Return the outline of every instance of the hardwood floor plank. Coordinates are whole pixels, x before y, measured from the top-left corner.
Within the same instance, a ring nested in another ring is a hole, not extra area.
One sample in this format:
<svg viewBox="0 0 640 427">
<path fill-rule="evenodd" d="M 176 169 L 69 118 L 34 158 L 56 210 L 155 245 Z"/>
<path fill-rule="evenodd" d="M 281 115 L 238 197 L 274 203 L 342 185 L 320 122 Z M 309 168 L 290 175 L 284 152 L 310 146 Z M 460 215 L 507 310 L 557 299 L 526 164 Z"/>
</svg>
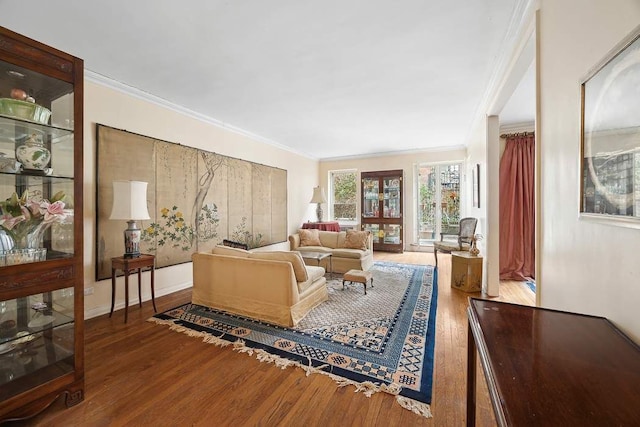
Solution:
<svg viewBox="0 0 640 427">
<path fill-rule="evenodd" d="M 271 364 L 258 362 L 255 357 L 233 351 L 230 347 L 221 348 L 145 320 L 153 315 L 151 304 L 147 301 L 140 310 L 136 305 L 129 308 L 129 323 L 124 325 L 122 309 L 111 317 L 103 316 L 86 321 L 86 385 L 84 402 L 68 410 L 61 399 L 37 417 L 14 425 L 55 426 L 116 426 L 125 425 L 148 426 L 395 426 L 464 426 L 466 414 L 466 383 L 467 309 L 469 296 L 481 297 L 479 293 L 469 294 L 450 287 L 451 256 L 439 254 L 438 289 L 432 411 L 433 419 L 427 419 L 402 408 L 390 394 L 378 393 L 368 398 L 351 387 L 337 387 L 334 381 L 323 375 L 306 376 L 303 370 L 292 367 L 282 370 Z M 523 283 L 505 281 L 501 286 L 501 296 L 495 299 L 533 305 L 536 297 Z M 486 385 L 479 368 L 477 421 L 479 426 L 495 425 Z M 375 260 L 415 264 L 434 264 L 433 254 L 412 252 L 398 254 L 375 252 Z M 190 301 L 191 291 L 185 290 L 155 300 L 160 312 Z"/>
</svg>

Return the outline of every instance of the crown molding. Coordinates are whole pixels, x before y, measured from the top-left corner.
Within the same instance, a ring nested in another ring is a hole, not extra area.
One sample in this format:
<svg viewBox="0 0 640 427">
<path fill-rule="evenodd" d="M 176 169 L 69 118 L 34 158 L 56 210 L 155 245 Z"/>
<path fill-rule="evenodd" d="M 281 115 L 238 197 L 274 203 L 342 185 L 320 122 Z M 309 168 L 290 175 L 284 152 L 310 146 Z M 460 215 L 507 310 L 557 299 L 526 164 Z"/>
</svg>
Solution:
<svg viewBox="0 0 640 427">
<path fill-rule="evenodd" d="M 86 80 L 135 98 L 139 99 L 170 110 L 180 114 L 200 121 L 235 133 L 288 152 L 313 160 L 319 160 L 319 159 L 272 140 L 253 133 L 211 117 L 205 115 L 184 107 L 152 94 L 141 90 L 110 78 L 85 68 L 84 75 Z"/>
<path fill-rule="evenodd" d="M 526 46 L 529 38 L 535 30 L 535 22 L 536 12 L 540 7 L 540 0 L 517 0 L 507 31 L 502 41 L 501 54 L 496 61 L 492 74 L 481 101 L 478 105 L 473 123 L 468 131 L 467 140 L 470 139 L 474 131 L 481 121 L 485 121 L 491 105 L 499 95 L 505 81 L 509 76 L 509 72 Z"/>
<path fill-rule="evenodd" d="M 371 158 L 406 155 L 426 153 L 443 152 L 462 150 L 466 150 L 468 148 L 463 145 L 456 145 L 454 146 L 415 149 L 396 151 L 391 151 L 372 153 L 359 155 L 355 155 L 335 157 L 321 158 L 320 162 L 338 161 L 349 160 L 357 160 Z"/>
</svg>

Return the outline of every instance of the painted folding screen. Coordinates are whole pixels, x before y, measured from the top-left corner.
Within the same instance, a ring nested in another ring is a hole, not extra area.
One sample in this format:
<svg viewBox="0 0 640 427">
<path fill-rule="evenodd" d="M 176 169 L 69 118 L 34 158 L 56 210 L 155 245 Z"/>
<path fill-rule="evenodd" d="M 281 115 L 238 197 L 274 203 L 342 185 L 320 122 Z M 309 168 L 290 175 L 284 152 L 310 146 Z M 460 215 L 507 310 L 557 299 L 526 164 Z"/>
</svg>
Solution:
<svg viewBox="0 0 640 427">
<path fill-rule="evenodd" d="M 123 232 L 127 225 L 125 221 L 109 220 L 113 201 L 112 181 L 117 180 L 134 180 L 148 182 L 147 204 L 151 220 L 138 222 L 142 235 L 141 252 L 156 254 L 156 267 L 163 267 L 191 261 L 191 253 L 198 251 L 209 251 L 224 239 L 247 243 L 252 248 L 285 241 L 287 237 L 287 171 L 173 143 L 163 141 L 97 124 L 97 219 L 96 280 L 111 278 L 111 258 L 124 254 Z"/>
</svg>

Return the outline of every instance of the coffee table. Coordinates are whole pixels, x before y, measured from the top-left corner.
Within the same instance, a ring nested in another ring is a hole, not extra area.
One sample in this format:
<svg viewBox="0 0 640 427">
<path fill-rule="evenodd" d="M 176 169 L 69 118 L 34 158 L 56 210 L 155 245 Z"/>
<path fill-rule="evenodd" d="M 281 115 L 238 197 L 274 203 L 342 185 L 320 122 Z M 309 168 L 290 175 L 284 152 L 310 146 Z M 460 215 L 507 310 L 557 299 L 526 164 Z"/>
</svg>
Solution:
<svg viewBox="0 0 640 427">
<path fill-rule="evenodd" d="M 317 265 L 320 266 L 321 261 L 329 257 L 330 278 L 333 278 L 332 255 L 331 253 L 313 252 L 304 252 L 300 251 L 301 255 L 304 260 L 315 260 Z"/>
</svg>

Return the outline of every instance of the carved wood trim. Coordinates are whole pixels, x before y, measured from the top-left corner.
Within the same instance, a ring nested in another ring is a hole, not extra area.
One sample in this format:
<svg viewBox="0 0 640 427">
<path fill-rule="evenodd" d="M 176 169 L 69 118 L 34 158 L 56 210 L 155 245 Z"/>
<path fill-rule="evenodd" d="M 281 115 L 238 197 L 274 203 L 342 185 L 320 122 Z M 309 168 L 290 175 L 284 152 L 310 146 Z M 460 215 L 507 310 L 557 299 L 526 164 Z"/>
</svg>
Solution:
<svg viewBox="0 0 640 427">
<path fill-rule="evenodd" d="M 77 389 L 79 390 L 71 391 L 67 391 L 66 394 L 65 404 L 67 407 L 71 407 L 76 405 L 83 401 L 84 399 L 83 393 L 83 389 Z"/>
<path fill-rule="evenodd" d="M 0 291 L 8 291 L 31 286 L 39 285 L 48 282 L 57 282 L 69 280 L 73 280 L 74 276 L 74 266 L 65 266 L 59 268 L 43 271 L 22 272 L 18 274 L 3 277 L 0 281 Z"/>
</svg>

